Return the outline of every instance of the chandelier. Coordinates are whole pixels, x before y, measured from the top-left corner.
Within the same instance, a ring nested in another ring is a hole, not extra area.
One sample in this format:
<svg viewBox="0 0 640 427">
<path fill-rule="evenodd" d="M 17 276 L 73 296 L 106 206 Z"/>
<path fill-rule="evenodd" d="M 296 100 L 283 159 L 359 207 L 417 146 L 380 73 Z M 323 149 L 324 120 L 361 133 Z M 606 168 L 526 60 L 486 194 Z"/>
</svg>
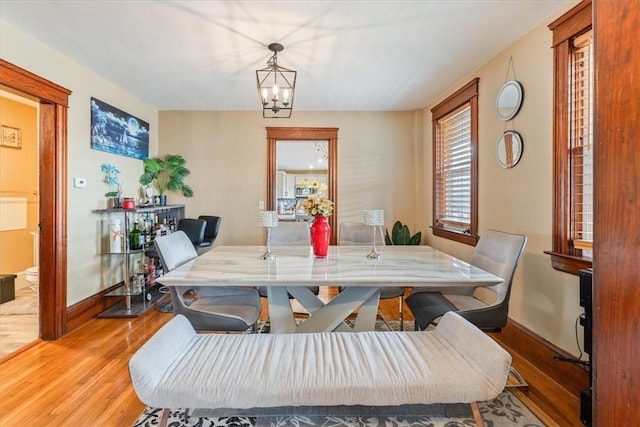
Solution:
<svg viewBox="0 0 640 427">
<path fill-rule="evenodd" d="M 258 93 L 262 107 L 263 115 L 264 118 L 290 118 L 292 111 L 296 78 L 297 72 L 283 67 L 279 66 L 277 62 L 277 53 L 283 51 L 284 47 L 279 43 L 272 43 L 267 46 L 270 51 L 274 52 L 267 62 L 267 67 L 256 71 Z"/>
</svg>

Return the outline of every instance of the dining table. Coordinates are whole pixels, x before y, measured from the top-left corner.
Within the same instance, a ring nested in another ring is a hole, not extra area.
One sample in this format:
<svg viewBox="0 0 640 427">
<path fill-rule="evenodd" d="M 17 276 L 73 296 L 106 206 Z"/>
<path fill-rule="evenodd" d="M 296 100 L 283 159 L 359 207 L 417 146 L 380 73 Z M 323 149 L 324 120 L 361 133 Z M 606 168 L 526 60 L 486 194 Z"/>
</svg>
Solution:
<svg viewBox="0 0 640 427">
<path fill-rule="evenodd" d="M 379 259 L 366 258 L 371 246 L 330 246 L 326 258 L 315 257 L 310 246 L 281 246 L 270 248 L 275 256 L 272 260 L 260 259 L 265 250 L 265 246 L 218 246 L 158 278 L 158 282 L 166 286 L 177 286 L 189 288 L 207 286 L 265 286 L 267 290 L 268 307 L 272 333 L 290 333 L 374 330 L 381 289 L 387 286 L 472 287 L 489 286 L 501 283 L 503 279 L 432 247 L 424 245 L 396 246 L 377 248 L 381 255 Z M 329 300 L 324 300 L 310 290 L 308 286 L 341 286 L 344 290 Z M 296 316 L 290 298 L 294 299 L 310 314 L 303 319 Z"/>
</svg>

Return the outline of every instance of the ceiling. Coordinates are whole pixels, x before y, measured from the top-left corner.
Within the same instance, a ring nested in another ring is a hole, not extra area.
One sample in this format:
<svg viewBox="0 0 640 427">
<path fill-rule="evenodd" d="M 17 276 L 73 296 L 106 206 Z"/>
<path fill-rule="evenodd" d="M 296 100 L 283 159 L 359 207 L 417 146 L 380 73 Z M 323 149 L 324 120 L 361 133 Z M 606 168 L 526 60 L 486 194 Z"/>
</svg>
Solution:
<svg viewBox="0 0 640 427">
<path fill-rule="evenodd" d="M 273 1 L 167 1 L 57 0 L 35 1 L 1 0 L 0 19 L 28 34 L 160 110 L 205 110 L 250 111 L 259 109 L 255 70 L 264 67 L 271 53 L 265 46 L 273 42 L 282 43 L 286 49 L 277 56 L 279 65 L 298 71 L 294 110 L 315 111 L 403 111 L 423 108 L 441 97 L 444 89 L 455 85 L 566 4 L 576 4 L 578 0 L 414 0 L 327 1 L 323 0 Z"/>
<path fill-rule="evenodd" d="M 312 174 L 317 172 L 320 173 L 326 173 L 328 166 L 328 141 L 277 141 L 276 164 L 278 170 L 293 171 L 307 171 Z"/>
</svg>

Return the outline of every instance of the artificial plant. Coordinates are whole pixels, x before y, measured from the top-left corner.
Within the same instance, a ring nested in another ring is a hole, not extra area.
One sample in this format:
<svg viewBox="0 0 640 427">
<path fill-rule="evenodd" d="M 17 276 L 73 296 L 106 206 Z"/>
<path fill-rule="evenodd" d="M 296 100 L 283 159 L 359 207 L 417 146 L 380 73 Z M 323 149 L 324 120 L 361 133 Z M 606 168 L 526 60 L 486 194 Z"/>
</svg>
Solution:
<svg viewBox="0 0 640 427">
<path fill-rule="evenodd" d="M 173 191 L 181 193 L 185 197 L 193 197 L 194 193 L 192 187 L 184 182 L 185 177 L 190 174 L 190 170 L 186 168 L 186 160 L 180 155 L 167 154 L 163 157 L 148 158 L 144 160 L 144 172 L 139 181 L 140 184 L 145 185 L 153 184 L 158 191 L 159 195 L 163 196 L 166 191 Z"/>
<path fill-rule="evenodd" d="M 389 233 L 388 229 L 385 229 L 385 245 L 419 245 L 421 241 L 421 230 L 413 235 L 412 236 L 407 225 L 403 225 L 400 221 L 396 221 L 393 226 L 391 236 Z"/>
</svg>

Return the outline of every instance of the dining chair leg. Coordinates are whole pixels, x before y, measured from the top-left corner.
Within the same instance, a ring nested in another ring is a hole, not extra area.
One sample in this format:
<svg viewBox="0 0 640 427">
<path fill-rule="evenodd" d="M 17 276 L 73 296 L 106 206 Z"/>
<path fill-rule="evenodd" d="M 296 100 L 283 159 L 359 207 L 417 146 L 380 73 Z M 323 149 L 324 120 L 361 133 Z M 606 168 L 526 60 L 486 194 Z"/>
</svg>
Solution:
<svg viewBox="0 0 640 427">
<path fill-rule="evenodd" d="M 264 331 L 268 325 L 270 326 L 269 318 L 268 317 L 261 323 L 260 327 L 257 328 L 257 333 L 264 333 Z"/>
<path fill-rule="evenodd" d="M 377 315 L 382 321 L 390 331 L 394 331 L 393 327 L 392 327 L 381 312 L 378 312 Z"/>
</svg>

